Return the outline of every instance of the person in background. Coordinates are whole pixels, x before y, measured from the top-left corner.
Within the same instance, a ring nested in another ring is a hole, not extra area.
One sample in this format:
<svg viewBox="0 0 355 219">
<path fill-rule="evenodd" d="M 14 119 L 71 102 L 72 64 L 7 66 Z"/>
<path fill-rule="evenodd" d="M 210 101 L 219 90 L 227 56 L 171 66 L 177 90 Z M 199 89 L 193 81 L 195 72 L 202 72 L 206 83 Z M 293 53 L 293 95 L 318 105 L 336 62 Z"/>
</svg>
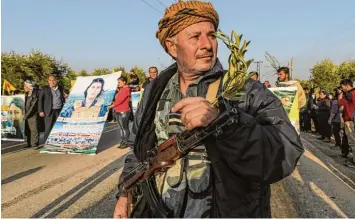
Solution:
<svg viewBox="0 0 355 219">
<path fill-rule="evenodd" d="M 257 80 L 259 80 L 259 76 L 258 72 L 254 71 L 253 71 L 249 73 L 248 77 L 252 79 L 253 80 L 259 81 Z"/>
<path fill-rule="evenodd" d="M 319 125 L 319 133 L 321 136 L 317 139 L 325 141 L 326 142 L 330 142 L 331 132 L 331 127 L 329 123 L 328 125 L 328 121 L 330 116 L 330 101 L 328 95 L 329 95 L 325 90 L 321 90 L 319 94 L 319 96 L 320 100 L 317 102 L 317 106 L 316 110 L 317 114 L 317 118 Z"/>
<path fill-rule="evenodd" d="M 313 122 L 315 130 L 313 133 L 319 133 L 319 128 L 317 116 L 316 109 L 317 99 L 315 93 L 314 88 L 311 88 L 310 92 L 311 104 L 311 114 L 310 112 L 311 119 Z"/>
<path fill-rule="evenodd" d="M 116 123 L 116 119 L 115 112 L 114 108 L 110 109 L 109 110 L 109 116 L 107 117 L 110 117 L 110 123 Z M 112 100 L 112 104 L 115 100 L 115 98 L 120 89 L 118 85 L 117 86 Z M 117 84 L 119 83 L 119 79 L 117 79 Z"/>
<path fill-rule="evenodd" d="M 115 100 L 111 106 L 109 106 L 109 109 L 114 109 L 115 111 L 116 120 L 121 131 L 121 142 L 118 147 L 122 149 L 127 147 L 130 135 L 129 122 L 130 111 L 130 107 L 129 103 L 131 98 L 129 85 L 128 87 L 127 84 L 127 79 L 124 77 L 120 77 L 118 80 L 118 86 L 119 90 L 115 96 Z"/>
<path fill-rule="evenodd" d="M 338 88 L 335 88 L 334 91 L 335 95 L 334 98 L 331 102 L 331 114 L 328 121 L 328 124 L 332 126 L 332 130 L 335 140 L 335 146 L 333 147 L 337 147 L 341 148 L 341 139 L 340 135 L 341 125 L 341 115 L 342 111 L 341 107 L 339 107 L 338 103 L 338 99 L 339 93 L 342 91 Z"/>
<path fill-rule="evenodd" d="M 271 88 L 270 82 L 267 80 L 264 82 L 264 86 L 267 88 Z"/>
<path fill-rule="evenodd" d="M 54 124 L 58 117 L 63 106 L 65 101 L 64 96 L 63 88 L 59 85 L 58 84 L 55 76 L 51 75 L 48 79 L 48 86 L 43 86 L 39 94 L 38 106 L 39 116 L 44 118 L 45 131 L 44 138 L 44 142 L 47 139 Z"/>
<path fill-rule="evenodd" d="M 340 92 L 338 98 L 338 102 L 339 106 L 343 106 L 344 132 L 342 146 L 342 156 L 346 158 L 349 153 L 349 142 L 353 146 L 352 150 L 354 154 L 355 152 L 355 132 L 354 124 L 355 96 L 355 90 L 353 87 L 353 82 L 349 79 L 343 79 L 340 84 L 342 88 L 343 92 Z M 353 167 L 355 168 L 355 156 L 353 156 L 353 162 L 348 164 L 348 166 Z"/>
<path fill-rule="evenodd" d="M 311 115 L 310 115 L 312 107 L 312 96 L 311 96 L 308 88 L 304 88 L 306 99 L 306 104 L 302 109 L 300 113 L 301 113 L 300 120 L 301 127 L 301 131 L 308 132 L 312 131 L 311 130 Z"/>
<path fill-rule="evenodd" d="M 298 81 L 292 80 L 289 77 L 289 68 L 287 67 L 282 67 L 278 69 L 278 78 L 276 84 L 275 83 L 274 87 L 296 87 L 298 92 L 298 98 L 299 96 L 298 103 L 298 107 L 301 112 L 301 108 L 306 104 L 306 97 L 303 89 L 301 85 Z"/>
<path fill-rule="evenodd" d="M 153 66 L 152 65 L 149 69 L 149 78 L 143 83 L 142 87 L 144 90 L 146 86 L 158 76 L 158 71 L 157 67 Z"/>
<path fill-rule="evenodd" d="M 131 73 L 130 76 L 130 80 L 128 84 L 130 88 L 131 92 L 135 92 L 140 91 L 139 83 L 139 79 L 137 75 L 133 73 Z"/>
<path fill-rule="evenodd" d="M 24 82 L 25 98 L 25 113 L 24 117 L 25 123 L 25 131 L 27 138 L 27 144 L 24 148 L 36 147 L 36 149 L 39 145 L 39 125 L 38 104 L 38 90 L 35 88 L 34 83 L 32 80 L 27 80 Z"/>
<path fill-rule="evenodd" d="M 69 92 L 70 93 L 68 89 L 63 89 L 64 99 L 66 103 L 67 101 L 69 96 Z"/>
</svg>

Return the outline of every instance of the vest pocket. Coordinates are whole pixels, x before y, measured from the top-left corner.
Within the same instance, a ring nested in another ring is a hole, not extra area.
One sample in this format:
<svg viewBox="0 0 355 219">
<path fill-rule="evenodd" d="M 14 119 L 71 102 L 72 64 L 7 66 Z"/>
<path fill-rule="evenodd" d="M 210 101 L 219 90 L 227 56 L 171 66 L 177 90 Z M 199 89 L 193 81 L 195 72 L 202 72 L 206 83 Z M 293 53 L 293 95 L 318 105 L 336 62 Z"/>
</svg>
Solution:
<svg viewBox="0 0 355 219">
<path fill-rule="evenodd" d="M 187 180 L 187 184 L 190 192 L 196 194 L 203 193 L 209 190 L 211 185 L 210 168 L 210 164 L 205 162 L 201 161 L 202 162 L 195 165 L 188 166 L 186 176 Z"/>
</svg>

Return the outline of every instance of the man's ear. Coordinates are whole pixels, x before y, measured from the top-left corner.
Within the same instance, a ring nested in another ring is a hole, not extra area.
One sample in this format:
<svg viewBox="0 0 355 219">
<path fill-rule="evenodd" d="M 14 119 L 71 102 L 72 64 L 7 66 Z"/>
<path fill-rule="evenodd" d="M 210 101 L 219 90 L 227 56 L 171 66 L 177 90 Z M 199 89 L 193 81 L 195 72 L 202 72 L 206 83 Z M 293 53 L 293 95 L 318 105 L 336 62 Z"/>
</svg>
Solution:
<svg viewBox="0 0 355 219">
<path fill-rule="evenodd" d="M 176 47 L 176 38 L 167 38 L 165 42 L 165 44 L 167 48 L 167 50 L 169 54 L 170 55 L 171 55 L 175 60 L 177 56 Z"/>
</svg>

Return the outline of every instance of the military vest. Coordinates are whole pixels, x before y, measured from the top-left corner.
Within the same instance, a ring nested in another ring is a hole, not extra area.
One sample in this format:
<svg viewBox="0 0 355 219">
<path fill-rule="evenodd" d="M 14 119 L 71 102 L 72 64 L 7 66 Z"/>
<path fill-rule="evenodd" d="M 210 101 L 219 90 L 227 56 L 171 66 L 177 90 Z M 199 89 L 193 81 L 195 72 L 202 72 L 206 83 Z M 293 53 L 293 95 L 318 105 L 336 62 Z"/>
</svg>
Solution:
<svg viewBox="0 0 355 219">
<path fill-rule="evenodd" d="M 174 211 L 176 217 L 208 217 L 211 206 L 211 181 L 210 162 L 204 145 L 200 145 L 194 149 L 185 157 L 178 160 L 175 165 L 166 172 L 156 176 L 157 187 L 166 206 Z M 156 127 L 155 131 L 158 145 L 169 139 L 173 135 L 180 133 L 184 130 L 184 126 L 181 121 L 180 114 L 171 112 L 171 108 L 180 100 L 184 97 L 180 89 L 179 80 L 179 75 L 175 74 L 169 81 L 158 102 L 154 122 Z M 191 97 L 200 96 L 197 89 L 199 81 L 198 80 L 187 88 L 186 96 Z M 183 215 L 179 214 L 183 211 Z"/>
</svg>

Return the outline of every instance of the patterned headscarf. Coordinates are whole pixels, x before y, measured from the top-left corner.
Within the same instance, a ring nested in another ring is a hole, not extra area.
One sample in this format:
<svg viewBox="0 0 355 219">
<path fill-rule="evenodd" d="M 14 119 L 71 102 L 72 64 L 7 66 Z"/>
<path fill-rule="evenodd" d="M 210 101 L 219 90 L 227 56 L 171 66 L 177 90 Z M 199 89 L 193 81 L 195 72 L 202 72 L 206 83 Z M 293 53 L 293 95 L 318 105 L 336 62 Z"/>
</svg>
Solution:
<svg viewBox="0 0 355 219">
<path fill-rule="evenodd" d="M 212 23 L 217 30 L 219 23 L 219 17 L 212 4 L 208 2 L 194 1 L 188 1 L 184 2 L 180 1 L 172 5 L 168 8 L 165 11 L 164 17 L 159 21 L 158 26 L 158 31 L 156 32 L 156 36 L 159 40 L 166 52 L 167 50 L 165 43 L 166 39 L 175 35 L 187 27 L 194 24 L 207 21 Z"/>
</svg>

